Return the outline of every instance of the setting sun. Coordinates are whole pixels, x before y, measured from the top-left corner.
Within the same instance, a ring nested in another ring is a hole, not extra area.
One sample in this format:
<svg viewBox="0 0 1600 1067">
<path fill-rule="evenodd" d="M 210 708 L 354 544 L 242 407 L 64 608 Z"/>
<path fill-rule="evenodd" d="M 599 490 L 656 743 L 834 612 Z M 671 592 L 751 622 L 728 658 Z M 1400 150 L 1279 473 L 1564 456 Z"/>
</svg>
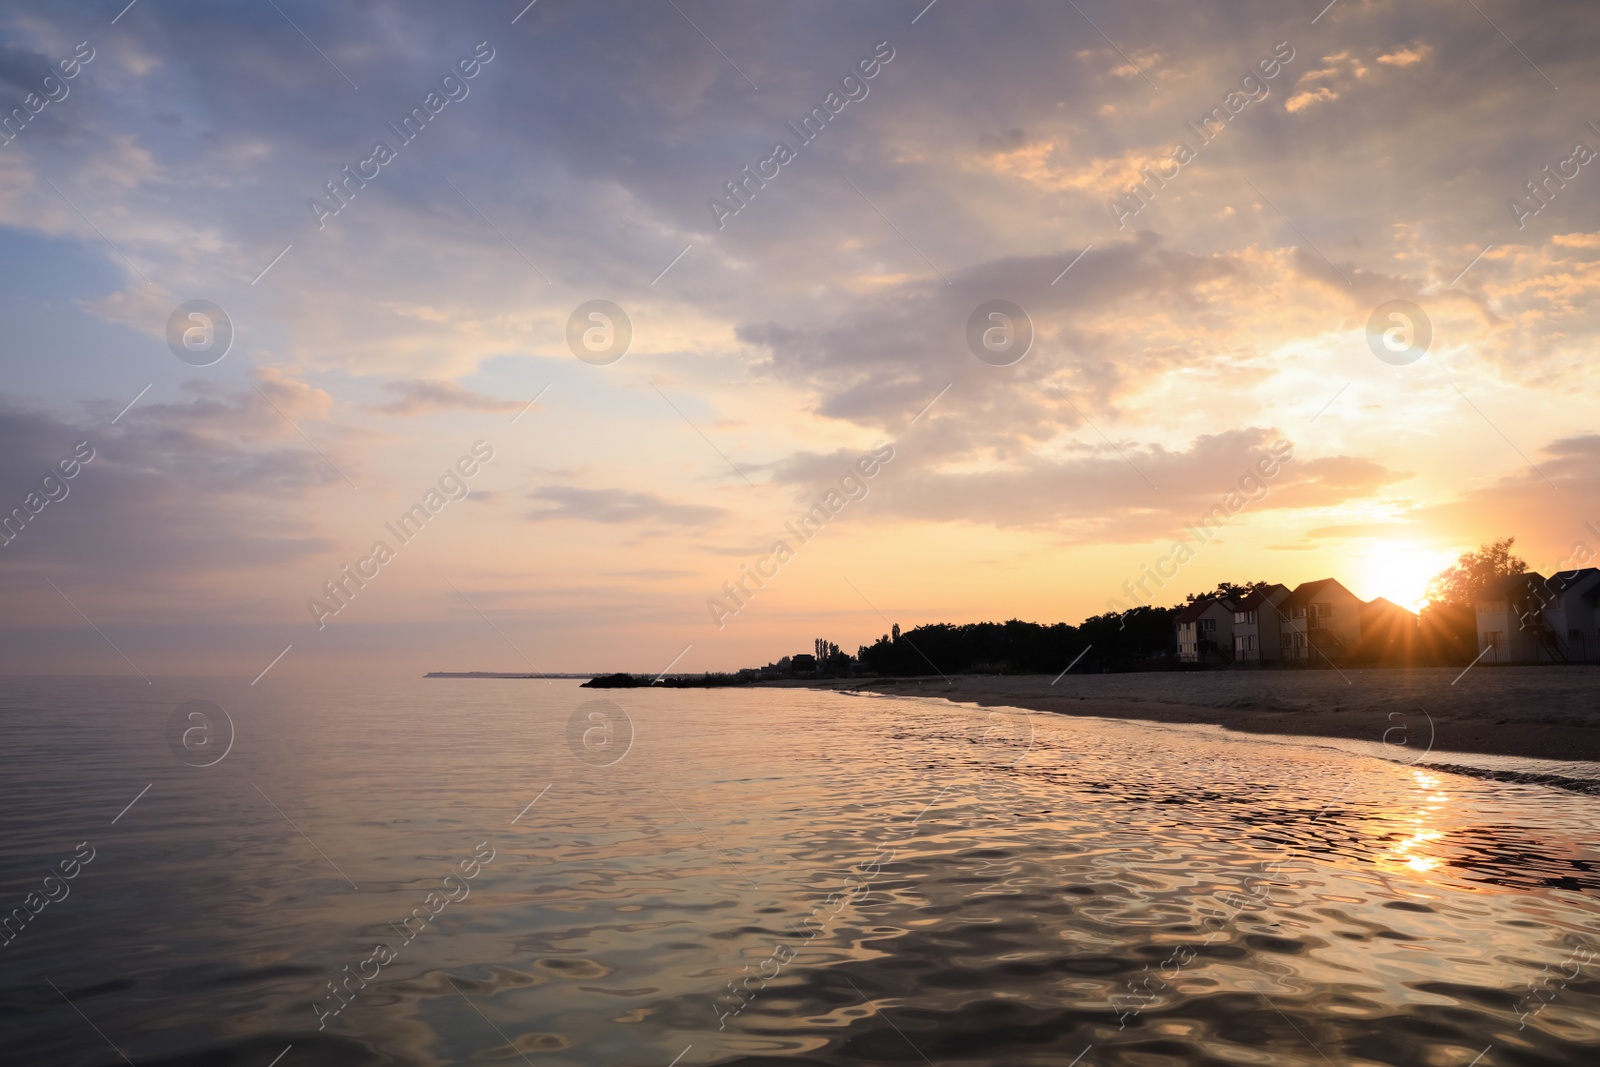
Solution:
<svg viewBox="0 0 1600 1067">
<path fill-rule="evenodd" d="M 1456 560 L 1456 554 L 1408 542 L 1379 542 L 1355 557 L 1355 576 L 1351 584 L 1352 590 L 1367 599 L 1381 596 L 1412 611 L 1419 610 L 1425 601 L 1426 588 L 1431 578 Z"/>
</svg>

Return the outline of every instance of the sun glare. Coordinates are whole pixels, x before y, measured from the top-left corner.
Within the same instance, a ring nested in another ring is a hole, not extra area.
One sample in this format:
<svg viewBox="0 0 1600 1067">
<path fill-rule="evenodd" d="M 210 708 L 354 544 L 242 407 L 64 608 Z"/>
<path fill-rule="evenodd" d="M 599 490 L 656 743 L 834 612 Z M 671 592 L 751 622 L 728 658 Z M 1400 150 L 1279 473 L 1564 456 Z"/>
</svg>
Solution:
<svg viewBox="0 0 1600 1067">
<path fill-rule="evenodd" d="M 1358 585 L 1355 591 L 1366 599 L 1381 596 L 1412 611 L 1418 610 L 1423 604 L 1428 583 L 1433 576 L 1455 561 L 1455 557 L 1449 553 L 1406 542 L 1381 542 L 1358 557 Z"/>
<path fill-rule="evenodd" d="M 1390 848 L 1391 854 L 1414 872 L 1425 873 L 1438 868 L 1442 861 L 1438 857 L 1425 854 L 1426 846 L 1445 838 L 1442 831 L 1430 828 L 1433 820 L 1450 798 L 1438 789 L 1441 780 L 1438 776 L 1414 770 L 1413 777 L 1423 794 L 1421 807 L 1409 821 L 1413 831 Z"/>
</svg>

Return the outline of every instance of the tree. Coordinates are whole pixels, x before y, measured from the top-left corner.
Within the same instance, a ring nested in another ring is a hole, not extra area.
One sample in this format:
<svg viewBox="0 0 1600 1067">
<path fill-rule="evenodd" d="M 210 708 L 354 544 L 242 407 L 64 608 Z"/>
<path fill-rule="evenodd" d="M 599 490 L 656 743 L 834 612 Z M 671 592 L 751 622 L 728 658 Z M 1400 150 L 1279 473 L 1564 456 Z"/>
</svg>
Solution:
<svg viewBox="0 0 1600 1067">
<path fill-rule="evenodd" d="M 842 651 L 839 645 L 822 638 L 815 638 L 813 644 L 816 669 L 821 674 L 849 674 L 851 657 Z"/>
<path fill-rule="evenodd" d="M 1261 581 L 1254 581 L 1242 583 L 1235 583 L 1227 581 L 1220 581 L 1214 590 L 1203 593 L 1191 593 L 1186 596 L 1185 604 L 1192 604 L 1204 599 L 1216 597 L 1240 598 L 1262 589 L 1269 588 L 1272 583 Z"/>
<path fill-rule="evenodd" d="M 1430 580 L 1427 590 L 1427 599 L 1430 605 L 1448 605 L 1469 608 L 1473 606 L 1484 589 L 1494 580 L 1500 577 L 1521 574 L 1527 571 L 1527 563 L 1510 552 L 1516 538 L 1508 537 L 1482 545 L 1479 549 L 1461 554 L 1456 563 L 1440 572 Z"/>
<path fill-rule="evenodd" d="M 1176 650 L 1173 623 L 1178 609 L 1141 606 L 1124 613 L 1108 613 L 1075 626 L 1059 623 L 1047 625 L 1012 619 L 1002 623 L 987 622 L 958 625 L 939 623 L 915 627 L 894 639 L 885 634 L 872 645 L 860 647 L 857 655 L 864 671 L 881 676 L 919 676 L 964 673 L 1026 673 L 1056 676 L 1069 666 L 1078 674 L 1131 669 L 1152 661 L 1171 662 Z"/>
</svg>

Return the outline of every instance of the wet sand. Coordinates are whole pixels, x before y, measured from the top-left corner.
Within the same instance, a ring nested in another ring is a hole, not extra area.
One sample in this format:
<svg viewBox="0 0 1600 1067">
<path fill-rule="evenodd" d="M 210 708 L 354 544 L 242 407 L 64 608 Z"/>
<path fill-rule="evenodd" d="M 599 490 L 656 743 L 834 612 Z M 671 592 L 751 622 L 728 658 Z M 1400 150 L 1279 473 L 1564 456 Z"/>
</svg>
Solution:
<svg viewBox="0 0 1600 1067">
<path fill-rule="evenodd" d="M 1461 677 L 1460 669 L 1360 670 L 1228 671 L 1090 675 L 1042 676 L 964 676 L 897 679 L 858 679 L 766 684 L 877 692 L 890 695 L 933 696 L 985 706 L 1005 705 L 1038 711 L 1174 723 L 1209 723 L 1244 732 L 1348 738 L 1376 742 L 1384 739 L 1385 731 L 1403 724 L 1412 735 L 1390 734 L 1391 743 L 1410 735 L 1409 745 L 1426 745 L 1426 725 L 1422 710 L 1433 720 L 1433 750 L 1551 759 L 1600 761 L 1600 666 L 1496 667 L 1478 665 Z"/>
</svg>

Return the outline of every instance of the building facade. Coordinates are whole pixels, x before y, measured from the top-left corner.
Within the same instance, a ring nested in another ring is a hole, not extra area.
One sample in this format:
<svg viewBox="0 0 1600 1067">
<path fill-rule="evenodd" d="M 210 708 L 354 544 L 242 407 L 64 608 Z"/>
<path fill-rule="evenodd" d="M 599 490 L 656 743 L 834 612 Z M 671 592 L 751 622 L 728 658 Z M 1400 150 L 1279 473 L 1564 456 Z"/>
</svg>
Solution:
<svg viewBox="0 0 1600 1067">
<path fill-rule="evenodd" d="M 1307 663 L 1311 661 L 1337 663 L 1345 661 L 1358 644 L 1361 633 L 1361 609 L 1364 603 L 1334 578 L 1300 584 L 1282 603 L 1284 633 L 1282 638 L 1285 660 Z"/>
<path fill-rule="evenodd" d="M 1547 581 L 1535 571 L 1520 575 L 1504 576 L 1489 583 L 1479 595 L 1475 605 L 1478 636 L 1479 661 L 1487 663 L 1534 662 L 1543 640 L 1535 627 L 1522 623 L 1536 612 L 1537 600 L 1534 592 Z"/>
<path fill-rule="evenodd" d="M 1569 662 L 1600 662 L 1600 569 L 1587 568 L 1579 571 L 1558 573 L 1550 581 L 1550 592 L 1554 593 L 1554 602 L 1546 607 L 1547 626 L 1556 637 L 1556 647 Z"/>
<path fill-rule="evenodd" d="M 1275 584 L 1265 588 L 1257 590 L 1237 600 L 1234 605 L 1233 628 L 1233 657 L 1236 662 L 1253 663 L 1277 662 L 1283 658 L 1283 613 L 1280 606 L 1290 596 L 1290 589 L 1280 584 Z"/>
<path fill-rule="evenodd" d="M 1480 661 L 1487 663 L 1600 662 L 1600 569 L 1587 568 L 1545 577 L 1535 572 L 1502 577 L 1487 585 L 1475 605 Z"/>
<path fill-rule="evenodd" d="M 1181 611 L 1176 619 L 1178 658 L 1181 663 L 1224 663 L 1232 661 L 1234 604 L 1230 598 L 1210 597 L 1195 602 Z"/>
</svg>

